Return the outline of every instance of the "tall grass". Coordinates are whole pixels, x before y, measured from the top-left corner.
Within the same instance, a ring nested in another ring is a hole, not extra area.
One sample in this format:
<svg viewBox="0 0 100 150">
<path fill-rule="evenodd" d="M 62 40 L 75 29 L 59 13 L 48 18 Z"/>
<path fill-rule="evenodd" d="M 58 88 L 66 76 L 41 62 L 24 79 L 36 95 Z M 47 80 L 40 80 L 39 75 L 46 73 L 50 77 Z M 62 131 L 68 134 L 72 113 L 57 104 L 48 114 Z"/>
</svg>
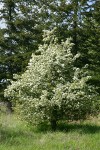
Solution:
<svg viewBox="0 0 100 150">
<path fill-rule="evenodd" d="M 41 126 L 40 128 L 36 128 L 31 126 L 26 126 L 26 124 L 25 123 L 18 120 L 16 116 L 17 115 L 6 114 L 2 114 L 4 115 L 0 115 L 0 150 L 99 150 L 100 148 L 100 117 L 98 118 L 90 118 L 92 119 L 81 123 L 76 122 L 70 123 L 61 123 L 59 124 L 56 132 L 53 132 L 51 131 L 49 126 Z"/>
</svg>

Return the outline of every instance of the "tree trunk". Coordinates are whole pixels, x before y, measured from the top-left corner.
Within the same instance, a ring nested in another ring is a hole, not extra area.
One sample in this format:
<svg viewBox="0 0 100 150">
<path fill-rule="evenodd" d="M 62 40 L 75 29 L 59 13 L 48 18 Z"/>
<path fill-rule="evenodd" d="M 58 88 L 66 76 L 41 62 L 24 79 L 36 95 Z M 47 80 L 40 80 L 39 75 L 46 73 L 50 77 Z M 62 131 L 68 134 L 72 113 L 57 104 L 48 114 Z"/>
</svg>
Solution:
<svg viewBox="0 0 100 150">
<path fill-rule="evenodd" d="M 9 113 L 12 113 L 13 111 L 12 107 L 12 103 L 9 101 L 6 102 L 7 106 L 6 104 L 7 108 L 7 112 Z"/>
<path fill-rule="evenodd" d="M 55 131 L 57 127 L 57 122 L 54 118 L 52 121 L 51 119 L 51 127 L 53 131 Z"/>
</svg>

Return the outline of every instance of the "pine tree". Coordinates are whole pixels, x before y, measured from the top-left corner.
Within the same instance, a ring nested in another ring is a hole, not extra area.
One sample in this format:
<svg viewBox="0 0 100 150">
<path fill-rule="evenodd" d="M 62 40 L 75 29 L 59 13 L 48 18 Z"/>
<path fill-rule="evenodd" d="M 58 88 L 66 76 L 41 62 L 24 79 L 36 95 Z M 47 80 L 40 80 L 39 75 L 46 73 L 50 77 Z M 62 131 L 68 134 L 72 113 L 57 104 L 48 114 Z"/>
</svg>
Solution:
<svg viewBox="0 0 100 150">
<path fill-rule="evenodd" d="M 1 67 L 0 68 L 0 75 L 1 73 L 0 83 L 2 88 L 1 91 L 2 98 L 3 96 L 3 88 L 4 90 L 6 83 L 7 85 L 7 78 L 12 78 L 13 72 L 14 74 L 14 70 L 16 67 L 14 65 L 14 59 L 12 59 L 14 56 L 15 46 L 17 45 L 13 44 L 14 40 L 13 42 L 13 37 L 12 30 L 11 30 L 13 19 L 14 21 L 13 14 L 15 13 L 14 8 L 15 10 L 15 5 L 13 1 L 11 0 L 12 1 L 5 0 L 3 4 L 3 9 L 1 11 L 2 14 L 1 19 L 4 19 L 6 24 L 6 28 L 4 29 L 0 29 L 1 34 L 0 43 L 0 51 L 1 55 L 0 60 Z"/>
<path fill-rule="evenodd" d="M 20 73 L 24 71 L 32 52 L 34 52 L 37 48 L 39 43 L 42 43 L 42 31 L 45 29 L 52 29 L 56 26 L 57 27 L 56 36 L 58 37 L 59 43 L 69 37 L 72 37 L 72 41 L 74 44 L 72 51 L 74 55 L 78 52 L 82 53 L 81 54 L 81 58 L 75 63 L 76 66 L 81 67 L 88 63 L 90 66 L 91 70 L 97 69 L 99 65 L 99 48 L 100 39 L 99 35 L 100 35 L 99 27 L 100 21 L 99 22 L 100 11 L 99 13 L 100 2 L 97 0 L 81 0 L 83 1 L 77 0 L 51 0 L 47 1 L 41 0 L 34 0 L 36 1 L 31 0 L 27 1 L 21 0 L 13 1 L 15 0 L 3 0 L 4 6 L 1 11 L 2 16 L 0 17 L 5 19 L 6 27 L 5 29 L 1 29 L 1 34 L 0 45 L 1 61 L 0 59 L 1 65 L 1 85 L 6 85 L 8 78 L 12 79 L 14 73 Z M 95 64 L 96 61 L 98 64 Z"/>
<path fill-rule="evenodd" d="M 34 2 L 32 1 L 24 1 L 16 0 L 18 1 L 10 0 L 4 0 L 2 1 L 3 7 L 0 11 L 1 13 L 1 20 L 3 19 L 5 23 L 5 27 L 2 29 L 0 29 L 0 35 L 1 33 L 0 42 L 0 55 L 1 53 L 0 60 L 0 80 L 1 90 L 2 100 L 3 98 L 3 91 L 5 87 L 6 87 L 8 83 L 7 79 L 11 79 L 13 78 L 13 74 L 18 73 L 22 73 L 25 69 L 28 62 L 31 56 L 31 54 L 33 51 L 34 53 L 37 48 L 39 43 L 41 43 L 42 37 L 42 28 L 39 26 L 38 25 L 40 24 L 38 14 L 37 16 L 38 10 L 36 13 L 35 11 Z"/>
<path fill-rule="evenodd" d="M 92 78 L 91 83 L 99 87 L 100 87 L 100 82 L 99 78 L 100 78 L 99 74 L 100 70 L 100 57 L 99 59 L 100 53 L 100 29 L 99 29 L 100 27 L 100 23 L 98 18 L 100 13 L 99 12 L 100 3 L 97 4 L 98 1 L 96 0 L 92 1 L 88 1 L 91 2 L 87 4 L 85 9 L 88 10 L 83 13 L 85 13 L 84 15 L 82 27 L 81 34 L 81 41 L 79 47 L 80 53 L 81 51 L 81 57 L 82 55 L 80 62 L 82 64 L 87 64 L 85 63 L 89 64 L 89 69 L 92 73 L 94 77 Z"/>
</svg>

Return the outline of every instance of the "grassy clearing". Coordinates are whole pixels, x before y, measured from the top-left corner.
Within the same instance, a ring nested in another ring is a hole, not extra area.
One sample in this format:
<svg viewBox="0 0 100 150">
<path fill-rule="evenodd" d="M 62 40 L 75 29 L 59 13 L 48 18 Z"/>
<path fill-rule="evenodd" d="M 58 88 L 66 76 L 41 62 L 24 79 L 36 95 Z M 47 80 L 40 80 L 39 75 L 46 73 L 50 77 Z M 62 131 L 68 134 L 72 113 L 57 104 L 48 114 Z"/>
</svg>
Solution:
<svg viewBox="0 0 100 150">
<path fill-rule="evenodd" d="M 57 130 L 56 132 L 52 132 L 49 127 L 47 128 L 45 128 L 45 126 L 40 129 L 40 128 L 27 127 L 24 122 L 19 121 L 16 117 L 15 115 L 1 115 L 0 118 L 0 150 L 99 150 L 100 148 L 100 117 L 98 118 L 93 118 L 90 120 L 86 121 L 82 123 L 78 123 L 62 124 L 59 125 Z"/>
</svg>

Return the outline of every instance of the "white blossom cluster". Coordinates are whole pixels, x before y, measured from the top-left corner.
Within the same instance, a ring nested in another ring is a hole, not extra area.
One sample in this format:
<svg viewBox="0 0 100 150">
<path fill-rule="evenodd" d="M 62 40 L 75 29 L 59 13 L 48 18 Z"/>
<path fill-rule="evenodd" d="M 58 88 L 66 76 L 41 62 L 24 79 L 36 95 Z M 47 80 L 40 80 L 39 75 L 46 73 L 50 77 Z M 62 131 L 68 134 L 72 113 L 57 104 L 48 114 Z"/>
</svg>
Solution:
<svg viewBox="0 0 100 150">
<path fill-rule="evenodd" d="M 88 85 L 87 84 L 88 79 L 91 77 L 87 75 L 86 69 L 86 65 L 85 67 L 81 69 L 77 68 L 74 67 L 74 63 L 77 58 L 78 60 L 78 58 L 80 54 L 78 54 L 74 56 L 72 55 L 71 50 L 73 45 L 70 41 L 70 39 L 68 39 L 60 44 L 58 44 L 57 40 L 58 39 L 54 36 L 53 31 L 45 32 L 44 37 L 44 44 L 39 46 L 38 52 L 39 50 L 41 53 L 41 55 L 32 54 L 32 58 L 30 60 L 26 71 L 20 76 L 14 75 L 14 78 L 16 78 L 16 81 L 12 81 L 11 83 L 5 91 L 5 96 L 11 98 L 12 102 L 16 105 L 17 109 L 23 117 L 25 119 L 29 122 L 38 124 L 39 122 L 50 121 L 53 119 L 59 120 L 62 119 L 70 120 L 79 119 L 83 119 L 89 115 L 95 112 L 97 104 L 96 98 L 96 93 L 94 92 L 94 88 Z M 48 43 L 49 40 L 49 45 Z"/>
</svg>

